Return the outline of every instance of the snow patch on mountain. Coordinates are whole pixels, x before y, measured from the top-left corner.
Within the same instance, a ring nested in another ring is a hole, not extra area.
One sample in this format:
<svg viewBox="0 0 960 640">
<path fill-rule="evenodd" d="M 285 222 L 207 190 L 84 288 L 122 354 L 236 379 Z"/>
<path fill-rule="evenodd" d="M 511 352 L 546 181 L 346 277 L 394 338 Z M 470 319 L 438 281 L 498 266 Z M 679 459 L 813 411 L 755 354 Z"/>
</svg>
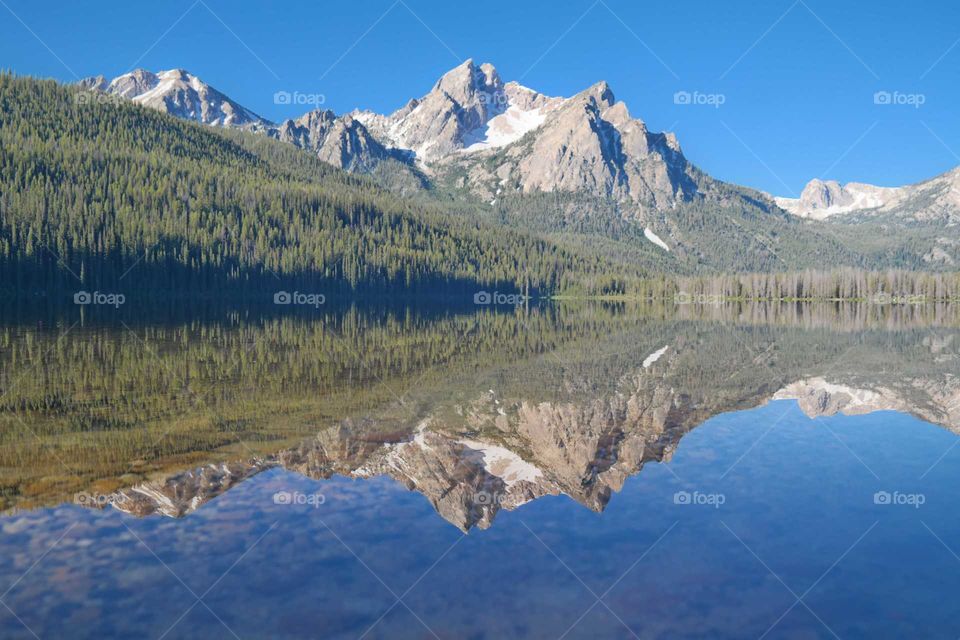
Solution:
<svg viewBox="0 0 960 640">
<path fill-rule="evenodd" d="M 494 117 L 483 127 L 472 132 L 466 136 L 464 142 L 467 146 L 461 151 L 467 153 L 486 149 L 503 147 L 520 139 L 527 133 L 542 125 L 547 115 L 540 109 L 525 111 L 515 106 L 510 106 L 504 113 Z"/>
<path fill-rule="evenodd" d="M 644 236 L 651 242 L 661 248 L 669 252 L 670 252 L 669 246 L 654 232 L 648 227 L 644 229 Z"/>
</svg>

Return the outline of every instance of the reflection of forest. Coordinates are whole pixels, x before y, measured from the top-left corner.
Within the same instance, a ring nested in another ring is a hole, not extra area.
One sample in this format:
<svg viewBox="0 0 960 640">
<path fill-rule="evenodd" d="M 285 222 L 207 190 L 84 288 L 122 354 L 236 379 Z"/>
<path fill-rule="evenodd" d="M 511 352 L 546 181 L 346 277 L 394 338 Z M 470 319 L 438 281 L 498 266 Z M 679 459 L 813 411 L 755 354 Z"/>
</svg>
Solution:
<svg viewBox="0 0 960 640">
<path fill-rule="evenodd" d="M 75 328 L 69 332 L 10 326 L 0 332 L 3 395 L 0 457 L 2 498 L 7 509 L 68 501 L 78 491 L 108 493 L 137 485 L 151 490 L 131 493 L 130 511 L 180 514 L 260 469 L 279 464 L 311 476 L 389 474 L 429 495 L 443 515 L 460 527 L 489 524 L 498 506 L 511 507 L 543 494 L 566 493 L 597 510 L 644 462 L 668 457 L 683 434 L 718 412 L 750 408 L 774 397 L 797 397 L 808 414 L 897 408 L 952 429 L 960 429 L 957 372 L 960 343 L 952 308 L 860 305 L 621 306 L 564 305 L 512 312 L 425 316 L 399 311 L 331 315 L 321 318 L 179 324 L 165 327 Z M 497 495 L 498 505 L 477 504 L 477 496 Z"/>
</svg>

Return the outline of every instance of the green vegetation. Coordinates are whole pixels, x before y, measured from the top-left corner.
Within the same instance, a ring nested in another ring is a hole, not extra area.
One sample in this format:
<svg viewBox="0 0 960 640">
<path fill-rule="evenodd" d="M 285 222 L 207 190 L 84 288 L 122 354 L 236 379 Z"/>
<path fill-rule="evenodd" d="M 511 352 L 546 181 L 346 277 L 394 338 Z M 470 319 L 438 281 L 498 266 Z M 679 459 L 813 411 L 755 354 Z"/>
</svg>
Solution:
<svg viewBox="0 0 960 640">
<path fill-rule="evenodd" d="M 924 269 L 932 245 L 942 241 L 934 228 L 921 227 L 902 233 L 883 224 L 816 224 L 771 211 L 747 190 L 712 182 L 710 197 L 683 203 L 655 222 L 646 222 L 636 206 L 578 193 L 501 194 L 492 206 L 464 193 L 448 175 L 426 192 L 409 175 L 357 177 L 330 167 L 311 154 L 261 135 L 204 127 L 122 101 L 77 99 L 85 93 L 55 83 L 1 74 L 0 79 L 0 293 L 23 296 L 82 289 L 141 291 L 188 296 L 248 295 L 255 298 L 286 287 L 332 294 L 464 295 L 485 287 L 572 296 L 672 297 L 681 287 L 672 278 L 730 272 L 799 273 L 829 265 L 869 268 Z M 737 286 L 721 287 L 725 296 L 749 298 L 866 298 L 861 282 L 881 282 L 873 275 L 845 271 L 837 290 L 848 291 L 847 280 L 855 279 L 855 295 L 835 296 L 825 284 L 812 296 L 808 276 L 781 275 L 771 287 L 755 276 L 737 276 Z M 935 298 L 957 297 L 956 278 L 921 287 Z M 672 238 L 668 253 L 643 237 L 647 223 Z M 908 294 L 918 286 L 866 291 Z M 376 183 L 389 182 L 391 192 Z"/>
<path fill-rule="evenodd" d="M 277 290 L 279 278 L 287 285 L 326 291 L 341 289 L 440 293 L 470 291 L 484 285 L 553 291 L 588 282 L 602 292 L 604 282 L 620 276 L 633 277 L 638 270 L 612 264 L 594 250 L 564 248 L 526 231 L 510 230 L 447 213 L 440 205 L 406 200 L 377 187 L 371 180 L 350 176 L 289 145 L 251 134 L 220 132 L 127 103 L 77 99 L 81 92 L 55 83 L 0 74 L 0 281 L 8 292 L 116 286 L 191 293 Z"/>
</svg>

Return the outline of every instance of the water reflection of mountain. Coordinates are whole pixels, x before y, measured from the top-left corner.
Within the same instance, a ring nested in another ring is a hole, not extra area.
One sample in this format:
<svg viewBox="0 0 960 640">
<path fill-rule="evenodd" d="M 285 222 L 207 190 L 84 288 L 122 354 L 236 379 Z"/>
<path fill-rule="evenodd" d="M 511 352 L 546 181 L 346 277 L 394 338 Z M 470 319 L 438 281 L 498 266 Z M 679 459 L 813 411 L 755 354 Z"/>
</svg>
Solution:
<svg viewBox="0 0 960 640">
<path fill-rule="evenodd" d="M 442 517 L 463 530 L 489 527 L 500 509 L 512 509 L 542 496 L 564 494 L 596 512 L 603 510 L 613 494 L 648 462 L 668 461 L 684 434 L 718 413 L 753 408 L 772 399 L 795 399 L 808 417 L 887 410 L 906 412 L 960 434 L 960 335 L 949 329 L 913 329 L 843 332 L 750 324 L 733 326 L 691 321 L 645 320 L 611 324 L 609 333 L 593 333 L 558 341 L 558 348 L 467 370 L 450 370 L 440 384 L 425 386 L 356 417 L 344 419 L 296 445 L 244 462 L 212 464 L 117 491 L 113 503 L 129 513 L 182 516 L 259 471 L 278 466 L 319 480 L 336 474 L 358 478 L 385 475 L 424 495 Z"/>
</svg>

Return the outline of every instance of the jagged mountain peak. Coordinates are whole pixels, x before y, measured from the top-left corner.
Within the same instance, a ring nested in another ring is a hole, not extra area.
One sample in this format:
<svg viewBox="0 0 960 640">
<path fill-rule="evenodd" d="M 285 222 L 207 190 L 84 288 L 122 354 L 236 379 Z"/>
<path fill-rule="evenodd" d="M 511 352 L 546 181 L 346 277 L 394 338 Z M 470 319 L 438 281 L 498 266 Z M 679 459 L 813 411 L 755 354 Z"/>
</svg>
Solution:
<svg viewBox="0 0 960 640">
<path fill-rule="evenodd" d="M 362 173 L 369 173 L 385 160 L 392 157 L 391 152 L 372 136 L 363 124 L 361 119 L 351 115 L 337 116 L 333 111 L 325 109 L 317 109 L 308 112 L 295 119 L 288 119 L 268 132 L 271 136 L 299 147 L 314 152 L 323 161 L 341 168 Z"/>
<path fill-rule="evenodd" d="M 77 86 L 85 90 L 94 91 L 105 91 L 109 84 L 105 77 L 101 74 L 96 76 L 91 76 L 84 78 L 77 82 Z"/>
<path fill-rule="evenodd" d="M 469 145 L 476 137 L 475 132 L 509 107 L 509 99 L 503 82 L 492 63 L 484 63 L 478 66 L 471 58 L 443 74 L 426 95 L 410 101 L 404 107 L 387 116 L 365 113 L 358 113 L 373 133 L 395 147 L 411 151 L 417 159 L 427 161 L 437 160 Z"/>
<path fill-rule="evenodd" d="M 471 57 L 441 76 L 435 84 L 432 91 L 443 91 L 455 97 L 471 92 L 480 91 L 491 92 L 502 90 L 503 83 L 494 66 L 488 62 L 477 66 Z"/>
<path fill-rule="evenodd" d="M 576 98 L 586 98 L 595 100 L 598 105 L 605 108 L 613 107 L 617 102 L 612 89 L 607 81 L 599 81 L 573 97 Z"/>
</svg>

